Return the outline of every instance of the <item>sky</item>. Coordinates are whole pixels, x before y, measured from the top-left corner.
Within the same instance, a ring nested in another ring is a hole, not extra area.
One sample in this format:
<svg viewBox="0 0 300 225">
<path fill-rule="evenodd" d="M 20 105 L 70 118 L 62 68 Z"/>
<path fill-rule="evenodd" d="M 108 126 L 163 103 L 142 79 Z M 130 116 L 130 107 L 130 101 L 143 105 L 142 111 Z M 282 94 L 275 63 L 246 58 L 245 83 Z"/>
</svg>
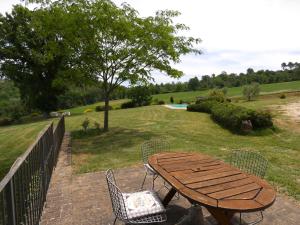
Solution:
<svg viewBox="0 0 300 225">
<path fill-rule="evenodd" d="M 202 41 L 199 47 L 204 53 L 200 55 L 187 55 L 182 57 L 180 63 L 175 65 L 176 68 L 182 70 L 185 74 L 179 81 L 186 81 L 195 76 L 199 77 L 203 75 L 219 74 L 223 71 L 230 73 L 237 73 L 244 72 L 250 67 L 256 70 L 263 69 L 276 70 L 281 69 L 281 62 L 300 62 L 300 31 L 299 27 L 300 17 L 300 0 L 184 0 L 126 0 L 126 2 L 139 11 L 141 17 L 152 16 L 158 10 L 170 9 L 180 11 L 181 15 L 174 21 L 188 25 L 190 29 L 185 35 L 201 38 Z M 19 0 L 0 0 L 0 13 L 9 12 L 13 4 L 19 3 Z M 177 81 L 161 74 L 154 71 L 155 82 L 166 82 Z M 119 6 L 125 0 L 112 0 Z"/>
</svg>

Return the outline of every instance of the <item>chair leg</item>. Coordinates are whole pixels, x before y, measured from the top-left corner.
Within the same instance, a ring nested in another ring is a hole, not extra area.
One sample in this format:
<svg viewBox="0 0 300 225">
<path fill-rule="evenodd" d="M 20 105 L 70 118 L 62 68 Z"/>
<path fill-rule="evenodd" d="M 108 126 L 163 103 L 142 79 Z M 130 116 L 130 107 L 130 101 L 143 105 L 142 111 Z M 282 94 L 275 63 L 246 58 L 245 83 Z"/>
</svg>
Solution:
<svg viewBox="0 0 300 225">
<path fill-rule="evenodd" d="M 164 182 L 164 188 L 167 188 L 165 189 L 170 190 L 170 188 L 167 184 L 165 180 Z M 180 196 L 178 192 L 175 194 L 175 197 L 178 201 L 180 197 Z"/>
<path fill-rule="evenodd" d="M 155 181 L 158 177 L 158 175 L 153 175 L 152 187 L 152 191 L 153 189 L 154 191 Z"/>
<path fill-rule="evenodd" d="M 146 171 L 141 187 L 140 190 L 143 190 L 143 188 L 146 178 L 148 174 Z"/>
<path fill-rule="evenodd" d="M 240 217 L 239 221 L 239 225 L 243 224 L 242 223 L 242 215 L 243 214 L 239 213 L 240 214 L 239 219 Z"/>
<path fill-rule="evenodd" d="M 115 217 L 113 224 L 114 225 L 115 225 L 116 221 L 117 221 L 117 217 Z"/>
</svg>

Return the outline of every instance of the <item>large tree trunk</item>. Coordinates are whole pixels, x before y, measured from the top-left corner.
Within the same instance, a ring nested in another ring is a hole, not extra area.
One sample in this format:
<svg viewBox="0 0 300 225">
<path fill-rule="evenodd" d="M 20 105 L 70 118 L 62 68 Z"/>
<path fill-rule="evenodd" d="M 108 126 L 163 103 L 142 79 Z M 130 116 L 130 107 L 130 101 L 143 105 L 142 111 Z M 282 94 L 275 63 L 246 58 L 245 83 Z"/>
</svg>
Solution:
<svg viewBox="0 0 300 225">
<path fill-rule="evenodd" d="M 105 98 L 105 103 L 104 118 L 104 132 L 107 132 L 108 130 L 108 124 L 109 108 L 109 98 L 107 95 Z"/>
</svg>

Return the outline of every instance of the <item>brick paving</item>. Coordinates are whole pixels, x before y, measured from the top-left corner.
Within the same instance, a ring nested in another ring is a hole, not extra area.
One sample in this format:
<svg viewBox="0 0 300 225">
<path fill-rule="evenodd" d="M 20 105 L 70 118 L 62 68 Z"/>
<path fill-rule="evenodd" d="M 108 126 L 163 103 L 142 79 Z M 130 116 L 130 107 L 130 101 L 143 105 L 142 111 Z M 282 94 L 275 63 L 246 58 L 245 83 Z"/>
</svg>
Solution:
<svg viewBox="0 0 300 225">
<path fill-rule="evenodd" d="M 64 139 L 57 166 L 53 174 L 43 214 L 40 225 L 109 225 L 113 224 L 114 216 L 112 212 L 111 205 L 107 188 L 104 172 L 97 172 L 78 175 L 72 174 L 71 161 L 71 154 L 70 137 L 67 133 Z M 264 219 L 261 225 L 299 225 L 300 217 L 300 209 L 299 204 L 280 194 L 274 204 L 264 212 Z M 134 167 L 115 170 L 116 181 L 123 192 L 138 191 L 143 178 L 144 172 L 142 165 L 138 165 Z M 182 197 L 172 200 L 167 210 L 168 221 L 163 225 L 174 225 L 188 212 L 187 210 L 190 206 L 189 202 Z M 203 210 L 205 221 L 205 225 L 216 225 L 215 221 L 204 208 Z M 245 215 L 246 220 L 256 218 L 254 213 Z M 162 198 L 166 193 L 164 189 L 159 192 Z M 145 187 L 152 187 L 148 178 Z M 236 216 L 233 220 L 233 225 L 238 224 Z M 161 180 L 159 180 L 156 185 L 158 187 L 162 185 Z M 117 224 L 124 224 L 118 221 Z"/>
</svg>

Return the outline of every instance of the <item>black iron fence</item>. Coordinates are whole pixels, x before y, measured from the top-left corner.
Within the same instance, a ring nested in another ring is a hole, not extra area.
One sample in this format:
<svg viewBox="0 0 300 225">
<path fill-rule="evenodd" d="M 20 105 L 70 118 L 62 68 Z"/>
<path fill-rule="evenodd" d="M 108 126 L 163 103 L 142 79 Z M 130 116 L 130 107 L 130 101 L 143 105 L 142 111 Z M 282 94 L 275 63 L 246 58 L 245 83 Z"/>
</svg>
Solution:
<svg viewBox="0 0 300 225">
<path fill-rule="evenodd" d="M 0 225 L 37 225 L 39 222 L 43 208 L 53 169 L 56 164 L 59 150 L 61 145 L 65 130 L 65 124 L 64 117 L 62 117 L 55 128 L 53 128 L 53 123 L 47 126 L 40 134 L 36 140 L 27 150 L 22 156 L 17 159 L 6 176 L 3 179 L 0 183 Z"/>
</svg>

